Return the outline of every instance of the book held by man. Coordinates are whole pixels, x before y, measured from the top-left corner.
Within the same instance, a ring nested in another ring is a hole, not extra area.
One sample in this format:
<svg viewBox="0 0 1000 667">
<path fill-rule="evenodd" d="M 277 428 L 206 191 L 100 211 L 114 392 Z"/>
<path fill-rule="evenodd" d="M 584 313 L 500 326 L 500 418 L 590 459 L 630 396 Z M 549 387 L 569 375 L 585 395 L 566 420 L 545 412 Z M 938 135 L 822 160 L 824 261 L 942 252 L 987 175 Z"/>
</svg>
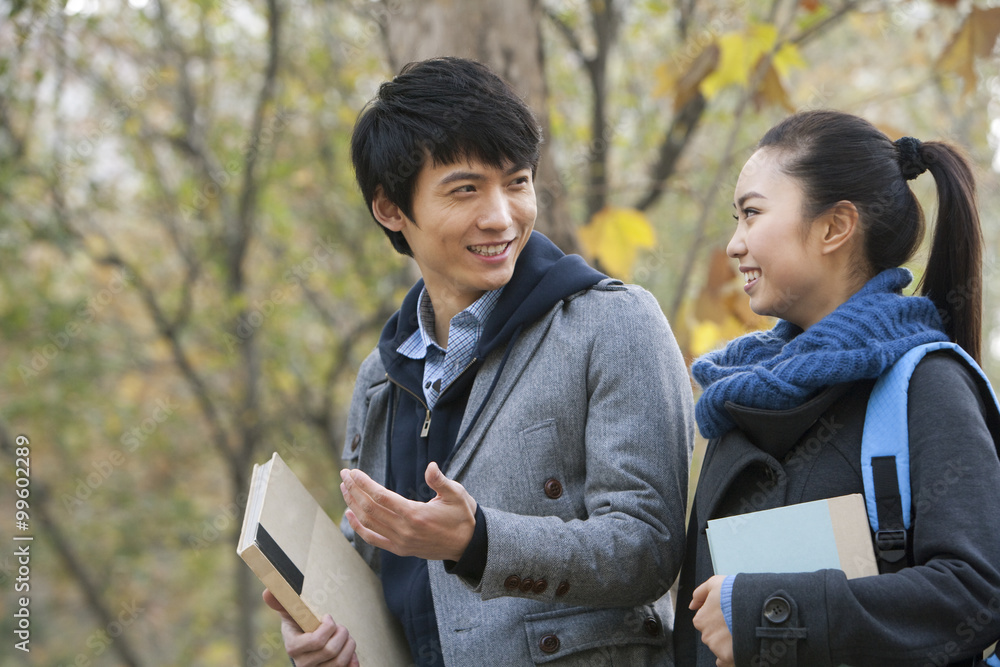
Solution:
<svg viewBox="0 0 1000 667">
<path fill-rule="evenodd" d="M 237 552 L 305 632 L 314 631 L 320 624 L 323 616 L 329 613 L 337 623 L 346 626 L 357 645 L 356 653 L 362 666 L 411 665 L 412 659 L 401 628 L 384 603 L 380 580 L 346 538 L 337 525 L 322 508 L 280 456 L 275 452 L 270 460 L 254 467 Z"/>
<path fill-rule="evenodd" d="M 842 569 L 849 578 L 877 575 L 878 571 L 863 497 L 859 493 L 839 497 L 814 501 L 707 521 L 707 534 L 714 570 L 717 574 L 810 572 L 822 569 Z"/>
</svg>

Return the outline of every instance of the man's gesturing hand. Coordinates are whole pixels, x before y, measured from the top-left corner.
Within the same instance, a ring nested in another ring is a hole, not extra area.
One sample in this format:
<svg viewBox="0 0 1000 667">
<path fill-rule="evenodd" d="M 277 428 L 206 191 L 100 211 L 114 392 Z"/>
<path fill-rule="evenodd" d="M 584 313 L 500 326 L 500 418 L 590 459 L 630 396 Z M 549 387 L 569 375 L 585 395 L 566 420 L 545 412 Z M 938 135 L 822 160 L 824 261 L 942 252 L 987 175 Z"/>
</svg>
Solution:
<svg viewBox="0 0 1000 667">
<path fill-rule="evenodd" d="M 447 479 L 435 462 L 431 462 L 425 472 L 425 481 L 437 495 L 427 502 L 411 501 L 381 486 L 359 469 L 346 469 L 341 471 L 342 483 L 340 488 L 348 507 L 346 517 L 357 535 L 370 544 L 401 556 L 415 556 L 430 560 L 459 560 L 471 540 L 475 526 L 476 502 L 460 483 Z"/>
</svg>

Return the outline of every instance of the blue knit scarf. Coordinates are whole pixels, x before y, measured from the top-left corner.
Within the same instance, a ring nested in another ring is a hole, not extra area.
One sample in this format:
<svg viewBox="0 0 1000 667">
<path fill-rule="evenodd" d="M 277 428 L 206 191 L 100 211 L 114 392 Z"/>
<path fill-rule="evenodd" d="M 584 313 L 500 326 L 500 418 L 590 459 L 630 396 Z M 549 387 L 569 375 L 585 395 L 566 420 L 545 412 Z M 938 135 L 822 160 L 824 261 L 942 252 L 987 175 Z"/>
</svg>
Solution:
<svg viewBox="0 0 1000 667">
<path fill-rule="evenodd" d="M 707 438 L 719 437 L 735 426 L 725 408 L 727 400 L 745 407 L 780 410 L 799 406 L 823 388 L 839 383 L 877 377 L 911 348 L 929 342 L 948 340 L 937 309 L 928 298 L 903 296 L 901 290 L 912 281 L 912 274 L 904 268 L 892 268 L 880 273 L 831 313 L 806 331 L 782 319 L 770 330 L 751 333 L 733 340 L 724 348 L 705 355 L 694 362 L 691 372 L 704 391 L 696 406 L 696 417 L 701 433 Z"/>
</svg>

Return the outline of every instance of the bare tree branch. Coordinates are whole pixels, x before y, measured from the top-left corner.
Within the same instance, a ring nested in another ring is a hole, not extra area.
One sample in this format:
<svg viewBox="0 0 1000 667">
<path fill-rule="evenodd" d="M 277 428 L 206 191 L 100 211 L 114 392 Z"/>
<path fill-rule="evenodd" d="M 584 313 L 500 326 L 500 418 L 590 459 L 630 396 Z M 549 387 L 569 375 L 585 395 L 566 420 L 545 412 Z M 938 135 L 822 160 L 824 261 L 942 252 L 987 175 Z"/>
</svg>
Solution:
<svg viewBox="0 0 1000 667">
<path fill-rule="evenodd" d="M 694 15 L 696 0 L 678 0 L 679 19 L 678 20 L 678 29 L 682 42 L 687 36 L 689 27 L 694 23 Z"/>
<path fill-rule="evenodd" d="M 693 135 L 707 106 L 706 100 L 700 92 L 696 92 L 680 111 L 674 115 L 670 126 L 660 146 L 658 160 L 652 169 L 650 190 L 634 205 L 638 210 L 645 211 L 656 203 L 666 190 L 666 183 L 675 171 L 677 163 Z"/>
<path fill-rule="evenodd" d="M 550 8 L 543 5 L 543 11 L 546 16 L 567 42 L 570 47 L 577 55 L 582 62 L 589 58 L 583 49 L 582 45 L 575 32 L 563 19 Z"/>
<path fill-rule="evenodd" d="M 160 304 L 155 290 L 145 280 L 141 272 L 115 249 L 112 240 L 105 235 L 105 240 L 112 249 L 107 255 L 93 258 L 99 263 L 118 267 L 126 271 L 130 279 L 135 286 L 145 307 L 153 322 L 159 335 L 169 344 L 173 361 L 189 386 L 207 424 L 215 447 L 223 458 L 233 463 L 237 460 L 221 418 L 207 386 L 194 367 L 180 338 L 181 331 L 167 317 Z"/>
<path fill-rule="evenodd" d="M 583 62 L 591 90 L 590 148 L 587 163 L 586 215 L 588 220 L 606 205 L 608 190 L 608 178 L 607 167 L 610 144 L 606 137 L 607 121 L 606 103 L 607 93 L 607 68 L 608 58 L 616 38 L 621 18 L 613 0 L 589 0 L 591 27 L 594 33 L 596 45 L 594 54 L 586 55 L 581 42 L 571 27 L 550 9 L 545 8 L 545 14 Z"/>
<path fill-rule="evenodd" d="M 845 0 L 845 2 L 828 16 L 816 24 L 808 28 L 798 35 L 788 41 L 793 44 L 800 45 L 807 43 L 820 34 L 831 25 L 841 20 L 851 11 L 857 8 L 860 4 L 860 0 Z"/>
<path fill-rule="evenodd" d="M 591 218 L 606 205 L 608 189 L 608 161 L 610 149 L 610 142 L 606 136 L 607 120 L 606 104 L 607 100 L 607 63 L 621 20 L 613 0 L 590 0 L 591 16 L 597 44 L 597 48 L 593 58 L 585 60 L 593 91 L 591 122 L 591 150 L 588 164 L 587 219 Z"/>
<path fill-rule="evenodd" d="M 279 65 L 279 53 L 281 16 L 276 0 L 268 0 L 268 17 L 269 41 L 268 61 L 264 75 L 264 80 L 259 92 L 251 127 L 251 147 L 244 157 L 243 180 L 233 234 L 229 241 L 229 274 L 232 292 L 239 292 L 243 286 L 243 262 L 252 234 L 253 221 L 257 199 L 258 183 L 255 170 L 260 152 L 261 135 L 265 120 L 266 111 L 272 102 Z"/>
</svg>

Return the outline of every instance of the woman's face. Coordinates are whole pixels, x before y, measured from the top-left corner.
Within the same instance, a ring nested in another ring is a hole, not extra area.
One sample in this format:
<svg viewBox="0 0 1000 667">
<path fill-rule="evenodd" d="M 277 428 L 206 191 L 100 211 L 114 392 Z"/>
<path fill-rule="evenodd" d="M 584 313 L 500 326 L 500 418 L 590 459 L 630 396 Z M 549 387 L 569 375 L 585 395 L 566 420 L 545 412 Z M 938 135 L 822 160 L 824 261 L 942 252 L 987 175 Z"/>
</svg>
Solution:
<svg viewBox="0 0 1000 667">
<path fill-rule="evenodd" d="M 804 219 L 804 194 L 797 180 L 787 175 L 780 169 L 781 151 L 764 147 L 751 156 L 741 172 L 734 194 L 736 229 L 727 247 L 727 255 L 739 261 L 739 268 L 745 279 L 744 291 L 749 295 L 751 308 L 756 314 L 782 318 L 806 330 L 839 305 L 833 283 L 838 277 L 829 274 L 822 250 L 823 226 Z"/>
</svg>

